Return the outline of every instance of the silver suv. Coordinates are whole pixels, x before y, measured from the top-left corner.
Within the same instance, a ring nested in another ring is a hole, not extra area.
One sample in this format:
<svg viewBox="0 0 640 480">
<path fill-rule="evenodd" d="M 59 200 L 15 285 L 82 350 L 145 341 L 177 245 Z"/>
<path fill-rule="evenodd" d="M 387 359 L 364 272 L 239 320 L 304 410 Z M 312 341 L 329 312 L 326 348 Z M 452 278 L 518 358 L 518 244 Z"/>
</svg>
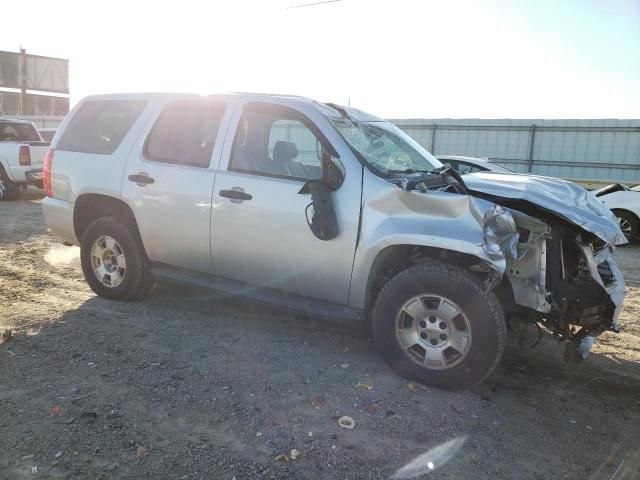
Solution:
<svg viewBox="0 0 640 480">
<path fill-rule="evenodd" d="M 312 315 L 367 320 L 383 356 L 400 375 L 425 384 L 461 389 L 478 383 L 491 373 L 503 354 L 509 324 L 539 326 L 567 343 L 567 359 L 584 358 L 595 336 L 606 330 L 615 330 L 624 295 L 624 280 L 610 254 L 615 245 L 626 241 L 610 211 L 585 190 L 567 181 L 513 174 L 479 173 L 460 177 L 390 123 L 355 109 L 291 96 L 236 94 L 206 96 L 167 94 L 126 94 L 87 97 L 65 118 L 46 157 L 44 214 L 51 230 L 67 242 L 81 246 L 81 262 L 86 280 L 97 295 L 120 300 L 140 299 L 148 294 L 158 276 L 257 298 Z"/>
</svg>

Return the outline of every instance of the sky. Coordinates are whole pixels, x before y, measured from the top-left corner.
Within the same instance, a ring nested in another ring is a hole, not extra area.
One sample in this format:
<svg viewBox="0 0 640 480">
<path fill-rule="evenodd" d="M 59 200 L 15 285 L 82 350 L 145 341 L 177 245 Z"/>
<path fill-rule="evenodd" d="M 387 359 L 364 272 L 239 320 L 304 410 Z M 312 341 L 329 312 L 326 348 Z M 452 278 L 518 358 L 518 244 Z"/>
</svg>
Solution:
<svg viewBox="0 0 640 480">
<path fill-rule="evenodd" d="M 29 53 L 70 58 L 71 105 L 89 94 L 140 91 L 179 91 L 203 93 L 238 91 L 296 94 L 351 105 L 386 118 L 640 118 L 640 0 L 342 0 L 300 7 L 320 0 L 149 1 L 33 0 L 3 4 L 3 26 L 0 32 L 0 50 L 18 51 L 21 46 Z"/>
</svg>

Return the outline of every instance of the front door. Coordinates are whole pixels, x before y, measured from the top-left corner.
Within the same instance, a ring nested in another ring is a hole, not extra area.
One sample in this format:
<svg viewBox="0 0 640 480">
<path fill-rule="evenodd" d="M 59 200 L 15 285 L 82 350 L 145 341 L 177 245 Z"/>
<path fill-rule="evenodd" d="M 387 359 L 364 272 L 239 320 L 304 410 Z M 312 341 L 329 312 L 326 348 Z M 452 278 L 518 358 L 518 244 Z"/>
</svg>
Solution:
<svg viewBox="0 0 640 480">
<path fill-rule="evenodd" d="M 211 199 L 217 164 L 220 156 L 224 135 L 225 113 L 228 109 L 224 101 L 200 100 L 177 100 L 165 105 L 152 126 L 142 146 L 132 152 L 127 163 L 122 193 L 134 212 L 145 248 L 150 260 L 209 273 L 212 269 L 210 242 Z"/>
<path fill-rule="evenodd" d="M 306 180 L 322 178 L 321 160 L 332 148 L 318 127 L 297 111 L 284 107 L 259 103 L 249 103 L 237 114 L 235 135 L 229 138 L 234 141 L 224 152 L 220 170 L 217 175 L 213 197 L 212 246 L 214 270 L 217 275 L 256 285 L 343 304 L 347 304 L 357 233 L 360 201 L 361 170 L 348 172 L 341 187 L 332 194 L 339 230 L 338 236 L 331 240 L 321 240 L 315 237 L 308 225 L 305 213 L 311 201 L 310 196 L 298 193 Z"/>
</svg>

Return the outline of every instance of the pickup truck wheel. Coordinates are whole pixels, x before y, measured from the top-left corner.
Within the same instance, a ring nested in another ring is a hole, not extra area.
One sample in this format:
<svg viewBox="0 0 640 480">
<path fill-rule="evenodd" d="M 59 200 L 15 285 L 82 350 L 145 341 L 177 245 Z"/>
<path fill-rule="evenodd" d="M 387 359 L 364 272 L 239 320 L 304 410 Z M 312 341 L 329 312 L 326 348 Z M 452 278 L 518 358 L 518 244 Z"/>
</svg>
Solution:
<svg viewBox="0 0 640 480">
<path fill-rule="evenodd" d="M 118 217 L 111 217 L 98 218 L 89 225 L 82 236 L 81 245 L 81 262 L 84 275 L 87 282 L 95 293 L 104 297 L 122 300 L 130 300 L 142 298 L 148 294 L 153 284 L 153 278 L 150 271 L 150 263 L 147 257 L 136 229 L 127 221 Z"/>
<path fill-rule="evenodd" d="M 11 181 L 1 165 L 0 166 L 0 201 L 10 200 L 14 200 L 18 197 L 19 189 L 17 184 Z"/>
<path fill-rule="evenodd" d="M 462 268 L 434 260 L 430 262 L 413 266 L 394 276 L 383 288 L 376 299 L 372 314 L 373 330 L 375 340 L 386 360 L 397 373 L 408 379 L 436 387 L 457 389 L 468 388 L 484 380 L 496 367 L 503 353 L 506 341 L 506 324 L 503 311 L 495 295 L 491 293 L 485 296 L 481 281 Z"/>
</svg>

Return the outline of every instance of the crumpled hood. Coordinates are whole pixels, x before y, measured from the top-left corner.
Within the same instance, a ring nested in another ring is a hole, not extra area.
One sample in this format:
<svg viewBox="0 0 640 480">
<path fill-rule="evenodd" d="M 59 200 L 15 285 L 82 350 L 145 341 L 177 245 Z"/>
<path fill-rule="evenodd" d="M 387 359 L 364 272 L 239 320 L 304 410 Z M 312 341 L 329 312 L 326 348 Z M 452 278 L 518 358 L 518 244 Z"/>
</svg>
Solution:
<svg viewBox="0 0 640 480">
<path fill-rule="evenodd" d="M 592 233 L 610 245 L 619 245 L 628 243 L 618 224 L 614 215 L 606 206 L 591 193 L 572 182 L 549 177 L 515 174 L 507 174 L 488 172 L 479 172 L 463 176 L 466 187 L 472 192 L 508 199 L 516 199 L 523 200 L 536 205 L 585 230 Z"/>
</svg>

